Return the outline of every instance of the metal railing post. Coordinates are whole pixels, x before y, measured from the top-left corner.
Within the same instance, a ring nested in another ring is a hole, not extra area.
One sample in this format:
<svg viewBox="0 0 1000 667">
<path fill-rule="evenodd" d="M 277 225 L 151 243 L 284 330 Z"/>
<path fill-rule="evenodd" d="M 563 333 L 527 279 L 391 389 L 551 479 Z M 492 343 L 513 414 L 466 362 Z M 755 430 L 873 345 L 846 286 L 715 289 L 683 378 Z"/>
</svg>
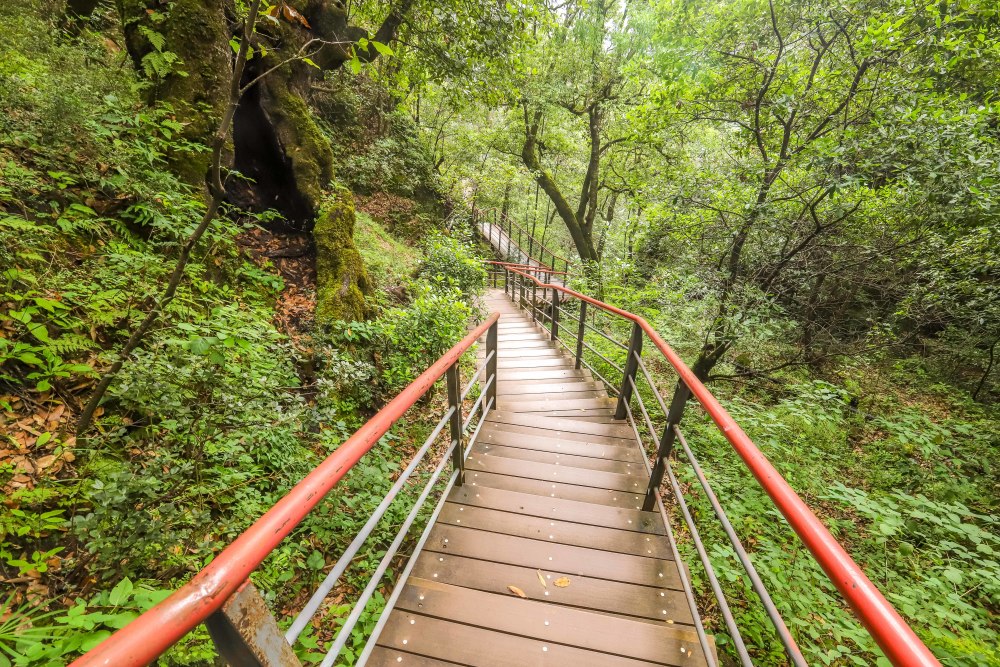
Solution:
<svg viewBox="0 0 1000 667">
<path fill-rule="evenodd" d="M 228 664 L 250 667 L 270 667 L 274 666 L 297 667 L 301 665 L 292 648 L 285 640 L 275 620 L 263 598 L 251 582 L 247 581 L 239 590 L 226 601 L 222 608 L 210 615 L 205 621 L 205 625 L 220 657 Z"/>
<path fill-rule="evenodd" d="M 579 319 L 577 337 L 575 369 L 581 369 L 584 347 L 584 338 L 586 330 L 586 321 L 587 301 L 580 301 Z"/>
<path fill-rule="evenodd" d="M 464 449 L 462 441 L 462 414 L 461 391 L 459 371 L 459 364 L 457 360 L 446 372 L 446 378 L 449 406 L 455 410 L 450 419 L 450 432 L 453 448 L 452 457 L 454 469 L 458 472 L 456 485 L 461 486 L 464 482 L 465 473 L 464 468 Z"/>
<path fill-rule="evenodd" d="M 680 422 L 685 407 L 691 392 L 682 381 L 678 380 L 677 386 L 668 409 L 667 420 L 658 448 L 656 459 L 653 466 L 643 505 L 643 511 L 650 511 L 654 507 L 665 472 L 667 460 L 672 452 L 676 436 L 674 426 Z"/>
<path fill-rule="evenodd" d="M 485 380 L 488 384 L 486 391 L 486 395 L 483 400 L 484 409 L 484 414 L 490 409 L 491 403 L 495 407 L 497 392 L 498 379 L 497 375 L 498 363 L 498 321 L 491 325 L 487 333 L 486 348 L 487 361 L 486 368 L 486 378 Z"/>
<path fill-rule="evenodd" d="M 537 284 L 533 280 L 531 288 L 532 289 L 531 308 L 532 321 L 537 322 L 536 308 L 537 300 Z"/>
<path fill-rule="evenodd" d="M 524 277 L 519 273 L 514 273 L 518 277 L 519 289 L 519 295 L 520 299 L 518 304 L 519 308 L 523 308 L 526 301 L 525 294 Z"/>
<path fill-rule="evenodd" d="M 614 418 L 620 420 L 627 416 L 626 405 L 632 396 L 632 385 L 638 369 L 638 355 L 641 355 L 643 336 L 643 332 L 638 323 L 633 323 L 631 338 L 620 391 Z"/>
<path fill-rule="evenodd" d="M 558 325 L 559 317 L 558 319 L 559 307 L 559 293 L 555 288 L 551 288 L 552 293 L 551 304 L 552 311 L 551 312 L 551 340 L 556 341 L 558 337 Z"/>
</svg>

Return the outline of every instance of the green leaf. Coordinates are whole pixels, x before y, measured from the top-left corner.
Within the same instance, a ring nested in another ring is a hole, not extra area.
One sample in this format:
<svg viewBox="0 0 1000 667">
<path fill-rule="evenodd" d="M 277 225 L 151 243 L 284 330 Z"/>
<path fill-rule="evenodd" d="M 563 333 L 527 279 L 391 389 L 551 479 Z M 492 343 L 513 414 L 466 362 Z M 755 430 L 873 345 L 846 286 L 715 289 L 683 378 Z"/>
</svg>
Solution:
<svg viewBox="0 0 1000 667">
<path fill-rule="evenodd" d="M 961 571 L 953 567 L 947 567 L 942 572 L 942 576 L 955 585 L 960 585 L 963 580 L 963 575 Z"/>
<path fill-rule="evenodd" d="M 370 43 L 376 50 L 381 55 L 389 57 L 394 55 L 394 51 L 388 46 L 382 43 L 373 40 Z"/>
<path fill-rule="evenodd" d="M 355 56 L 348 61 L 348 64 L 353 74 L 357 74 L 361 72 L 362 66 L 360 60 Z"/>
<path fill-rule="evenodd" d="M 239 41 L 234 38 L 229 41 L 229 43 L 234 53 L 234 54 L 238 53 L 240 48 L 240 44 Z"/>
<path fill-rule="evenodd" d="M 128 601 L 133 591 L 133 584 L 127 576 L 113 588 L 109 595 L 109 603 L 113 606 L 119 606 Z"/>
<path fill-rule="evenodd" d="M 302 58 L 302 61 L 307 64 L 317 69 L 321 68 L 313 61 L 309 58 Z"/>
<path fill-rule="evenodd" d="M 314 570 L 321 570 L 325 565 L 325 559 L 319 551 L 314 550 L 307 560 L 306 565 Z"/>
<path fill-rule="evenodd" d="M 50 390 L 52 385 L 51 385 L 50 381 L 46 380 L 42 380 L 37 383 L 35 390 L 39 392 L 46 392 Z"/>
<path fill-rule="evenodd" d="M 102 630 L 86 634 L 81 645 L 81 650 L 84 652 L 88 652 L 97 646 L 111 635 L 111 632 L 107 630 Z"/>
<path fill-rule="evenodd" d="M 203 355 L 207 353 L 211 347 L 210 342 L 204 338 L 196 338 L 190 342 L 190 351 L 195 354 L 199 355 Z"/>
</svg>

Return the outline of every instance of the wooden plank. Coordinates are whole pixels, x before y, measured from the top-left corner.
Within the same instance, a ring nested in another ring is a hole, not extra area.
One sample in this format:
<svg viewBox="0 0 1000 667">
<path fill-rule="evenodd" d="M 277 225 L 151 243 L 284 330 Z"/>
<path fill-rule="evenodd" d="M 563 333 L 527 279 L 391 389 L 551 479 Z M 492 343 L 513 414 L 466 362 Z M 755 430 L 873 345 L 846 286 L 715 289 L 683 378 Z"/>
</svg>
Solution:
<svg viewBox="0 0 1000 667">
<path fill-rule="evenodd" d="M 458 525 L 455 520 L 462 519 L 461 526 L 502 534 L 597 549 L 612 552 L 664 559 L 672 559 L 672 553 L 666 537 L 582 524 L 543 517 L 531 517 L 499 510 L 448 502 L 442 510 L 440 522 Z"/>
<path fill-rule="evenodd" d="M 647 480 L 647 474 L 645 466 L 640 463 L 631 463 L 599 457 L 574 455 L 499 445 L 492 445 L 478 440 L 472 449 L 471 456 L 492 456 L 580 468 L 615 473 L 625 475 L 633 475 L 643 480 Z"/>
<path fill-rule="evenodd" d="M 534 369 L 538 368 L 553 369 L 562 369 L 566 364 L 565 358 L 556 356 L 549 358 L 508 358 L 498 357 L 498 369 Z"/>
<path fill-rule="evenodd" d="M 613 581 L 619 581 L 648 586 L 659 586 L 680 589 L 679 573 L 673 561 L 634 556 L 569 545 L 564 545 L 464 528 L 460 526 L 437 523 L 430 534 L 427 548 L 460 556 L 526 567 L 554 570 Z"/>
<path fill-rule="evenodd" d="M 498 337 L 498 347 L 501 351 L 508 350 L 539 349 L 556 349 L 555 345 L 549 340 L 540 336 L 519 336 L 515 338 L 505 337 Z"/>
<path fill-rule="evenodd" d="M 512 369 L 505 372 L 500 376 L 500 381 L 547 381 L 573 379 L 591 380 L 591 376 L 589 372 L 585 370 L 579 370 L 568 368 L 551 368 L 549 369 L 538 369 L 532 370 L 528 369 L 516 370 Z"/>
<path fill-rule="evenodd" d="M 488 420 L 493 423 L 502 423 L 540 428 L 557 433 L 573 433 L 630 439 L 634 439 L 634 433 L 631 427 L 625 423 L 611 425 L 599 424 L 589 424 L 567 419 L 540 417 L 496 410 L 491 412 Z"/>
<path fill-rule="evenodd" d="M 576 420 L 583 421 L 607 424 L 616 424 L 621 422 L 614 419 L 613 412 L 605 409 L 596 409 L 594 410 L 560 411 L 543 411 L 532 413 L 538 415 L 559 418 L 571 418 Z"/>
<path fill-rule="evenodd" d="M 574 410 L 609 409 L 615 405 L 615 400 L 607 398 L 563 398 L 551 396 L 537 396 L 522 400 L 510 398 L 505 398 L 497 409 L 504 412 L 513 412 L 528 413 L 549 410 L 563 410 L 570 411 Z"/>
<path fill-rule="evenodd" d="M 378 639 L 378 644 L 391 652 L 385 654 L 392 660 L 387 664 L 397 667 L 407 667 L 406 657 L 413 654 L 439 660 L 447 660 L 447 664 L 457 664 L 474 667 L 510 667 L 514 665 L 526 667 L 647 667 L 649 663 L 576 648 L 550 642 L 530 639 L 399 610 L 393 612 Z"/>
<path fill-rule="evenodd" d="M 470 456 L 466 463 L 467 470 L 532 479 L 548 482 L 557 482 L 636 494 L 643 494 L 648 484 L 636 476 L 632 476 L 560 465 L 536 462 L 531 462 L 498 457 Z"/>
<path fill-rule="evenodd" d="M 487 426 L 483 426 L 483 430 L 479 432 L 478 442 L 506 445 L 510 447 L 560 454 L 573 454 L 607 460 L 642 464 L 642 457 L 638 448 L 631 444 L 624 446 L 617 444 L 607 444 L 595 437 L 593 442 L 574 440 L 561 440 L 518 433 L 511 433 Z M 608 442 L 618 442 L 607 437 Z"/>
<path fill-rule="evenodd" d="M 485 486 L 533 494 L 553 498 L 560 498 L 624 508 L 639 508 L 642 504 L 643 496 L 614 490 L 552 482 L 477 471 L 471 471 L 467 476 L 467 482 L 474 486 Z"/>
<path fill-rule="evenodd" d="M 666 531 L 660 514 L 627 508 L 620 508 L 504 490 L 486 487 L 467 486 L 455 487 L 448 497 L 448 502 L 484 507 L 527 516 L 551 517 L 565 521 L 649 534 L 664 535 Z"/>
<path fill-rule="evenodd" d="M 590 388 L 590 383 L 579 382 L 578 385 L 580 389 L 576 391 L 567 390 L 557 395 L 563 399 L 600 398 L 607 398 L 606 393 L 598 389 Z M 536 396 L 545 396 L 546 394 L 527 393 L 524 391 L 525 385 L 513 385 L 509 383 L 503 383 L 498 385 L 497 391 L 499 395 L 506 397 L 513 400 L 522 400 Z"/>
<path fill-rule="evenodd" d="M 548 440 L 553 440 L 557 443 L 584 442 L 600 445 L 608 445 L 613 447 L 634 448 L 638 453 L 639 449 L 634 438 L 614 438 L 603 435 L 592 435 L 588 433 L 568 433 L 564 431 L 553 431 L 535 426 L 522 426 L 518 424 L 508 424 L 487 421 L 483 426 L 483 431 L 496 432 L 501 432 L 513 435 L 541 438 Z"/>
<path fill-rule="evenodd" d="M 524 395 L 539 394 L 558 395 L 573 394 L 574 399 L 580 392 L 595 392 L 603 396 L 607 395 L 603 387 L 595 381 L 581 380 L 574 382 L 521 381 L 509 380 L 503 380 L 498 383 L 498 390 L 516 392 Z"/>
<path fill-rule="evenodd" d="M 544 571 L 542 576 L 546 581 L 549 596 L 542 596 L 548 604 L 569 606 L 640 618 L 659 623 L 670 621 L 683 625 L 694 625 L 683 591 L 615 582 L 554 571 Z M 435 581 L 498 594 L 510 594 L 508 586 L 514 585 L 533 597 L 539 592 L 538 569 L 507 565 L 488 561 L 480 561 L 451 555 L 443 562 L 432 562 L 432 558 L 420 558 L 413 569 L 412 576 L 425 579 L 433 579 L 433 574 L 439 574 Z M 569 577 L 572 583 L 567 587 L 555 587 L 552 582 L 563 576 Z"/>
<path fill-rule="evenodd" d="M 366 667 L 399 667 L 403 665 L 407 667 L 439 667 L 444 666 L 451 667 L 460 664 L 415 654 L 376 645 L 366 663 Z"/>
<path fill-rule="evenodd" d="M 692 628 L 662 624 L 653 624 L 571 608 L 554 609 L 545 602 L 508 595 L 498 595 L 459 587 L 428 580 L 411 578 L 399 598 L 397 608 L 419 614 L 490 629 L 508 634 L 627 657 L 656 664 L 679 664 L 688 665 L 705 664 L 704 658 L 697 660 L 693 649 L 698 646 L 697 636 Z M 688 648 L 693 652 L 690 658 L 685 658 Z"/>
<path fill-rule="evenodd" d="M 517 348 L 509 347 L 498 347 L 498 359 L 502 361 L 505 359 L 533 358 L 559 358 L 565 363 L 566 360 L 561 351 L 549 347 L 531 348 L 518 346 Z"/>
</svg>

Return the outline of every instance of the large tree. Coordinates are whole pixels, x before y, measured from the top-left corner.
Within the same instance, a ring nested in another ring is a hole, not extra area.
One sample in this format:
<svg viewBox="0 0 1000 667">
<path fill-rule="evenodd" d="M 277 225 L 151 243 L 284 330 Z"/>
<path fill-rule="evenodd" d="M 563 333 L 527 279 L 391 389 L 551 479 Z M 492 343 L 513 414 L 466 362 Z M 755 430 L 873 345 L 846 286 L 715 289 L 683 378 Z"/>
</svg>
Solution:
<svg viewBox="0 0 1000 667">
<path fill-rule="evenodd" d="M 520 158 L 551 202 L 568 231 L 580 258 L 586 265 L 599 261 L 599 244 L 595 242 L 594 231 L 599 215 L 607 214 L 609 197 L 600 195 L 607 188 L 606 167 L 614 148 L 634 139 L 623 120 L 628 108 L 634 106 L 642 88 L 640 72 L 631 70 L 639 54 L 642 36 L 634 17 L 630 18 L 628 5 L 614 0 L 599 0 L 593 3 L 574 4 L 550 11 L 542 26 L 537 61 L 531 65 L 519 91 L 519 111 L 523 121 L 523 137 L 520 143 Z M 566 150 L 579 156 L 580 173 L 572 172 L 560 183 L 547 167 L 551 154 L 560 143 Z"/>
</svg>

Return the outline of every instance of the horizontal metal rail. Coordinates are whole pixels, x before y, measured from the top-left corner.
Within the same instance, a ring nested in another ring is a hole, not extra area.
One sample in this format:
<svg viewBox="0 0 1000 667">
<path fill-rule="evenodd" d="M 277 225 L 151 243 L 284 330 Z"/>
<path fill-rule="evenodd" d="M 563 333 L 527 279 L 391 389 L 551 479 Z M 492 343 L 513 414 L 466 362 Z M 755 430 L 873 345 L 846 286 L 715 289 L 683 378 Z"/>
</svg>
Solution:
<svg viewBox="0 0 1000 667">
<path fill-rule="evenodd" d="M 495 312 L 421 374 L 227 547 L 208 565 L 166 599 L 143 614 L 71 664 L 75 667 L 111 666 L 116 667 L 140 667 L 151 663 L 171 646 L 223 607 L 261 563 L 351 469 L 432 386 L 447 373 L 455 379 L 454 397 L 458 399 L 457 374 L 452 370 L 463 355 L 483 334 L 487 334 L 488 348 L 496 345 L 496 324 L 501 314 Z M 492 406 L 495 389 L 486 384 L 483 394 L 490 396 L 486 406 Z M 495 378 L 496 361 L 494 357 L 485 364 Z M 456 410 L 449 413 L 455 441 Z M 461 484 L 462 470 L 456 464 L 456 478 Z M 462 429 L 458 426 L 459 444 Z"/>
<path fill-rule="evenodd" d="M 513 273 L 541 288 L 560 292 L 562 300 L 569 297 L 613 315 L 632 322 L 635 330 L 651 342 L 679 376 L 679 388 L 671 407 L 677 402 L 679 412 L 688 395 L 693 395 L 807 548 L 889 660 L 895 665 L 927 667 L 940 666 L 939 662 L 836 539 L 702 382 L 644 318 L 557 284 L 546 283 L 519 269 L 507 268 L 508 272 Z M 674 475 L 664 463 L 676 436 L 671 427 L 664 433 L 654 474 L 666 472 L 670 478 Z M 631 387 L 625 383 L 620 396 L 619 418 L 624 416 Z M 679 414 L 668 415 L 668 426 L 679 420 Z M 609 387 L 613 386 L 605 379 L 600 378 Z"/>
</svg>

